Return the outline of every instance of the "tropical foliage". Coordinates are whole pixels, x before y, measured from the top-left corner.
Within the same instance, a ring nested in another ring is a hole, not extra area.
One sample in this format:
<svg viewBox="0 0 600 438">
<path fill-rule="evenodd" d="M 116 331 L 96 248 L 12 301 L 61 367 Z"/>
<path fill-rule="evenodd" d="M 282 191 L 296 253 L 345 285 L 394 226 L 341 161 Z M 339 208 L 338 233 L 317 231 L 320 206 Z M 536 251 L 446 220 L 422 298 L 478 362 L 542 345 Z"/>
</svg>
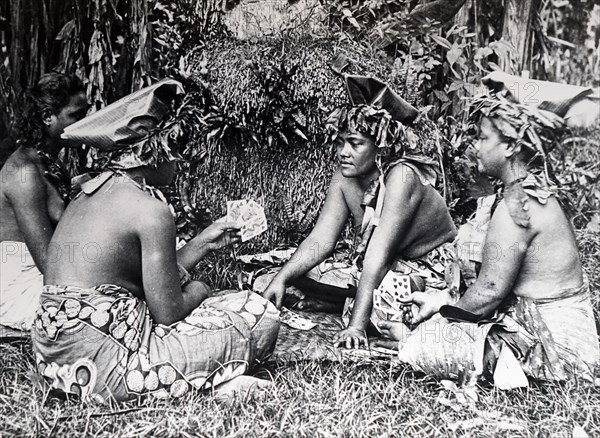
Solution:
<svg viewBox="0 0 600 438">
<path fill-rule="evenodd" d="M 179 210 L 181 233 L 192 234 L 191 224 L 206 222 L 205 210 L 210 206 L 219 213 L 225 196 L 244 195 L 234 187 L 250 187 L 274 197 L 272 222 L 278 224 L 263 244 L 298 240 L 310 227 L 323 198 L 319 194 L 331 170 L 329 149 L 323 147 L 323 115 L 345 99 L 338 74 L 351 71 L 383 77 L 415 105 L 423 106 L 443 134 L 444 163 L 446 168 L 447 199 L 458 222 L 472 210 L 473 199 L 494 186 L 481 183 L 471 160 L 466 107 L 477 91 L 482 76 L 506 62 L 515 56 L 514 35 L 506 35 L 507 13 L 514 0 L 483 2 L 459 0 L 410 1 L 384 0 L 322 0 L 330 36 L 325 40 L 284 36 L 278 41 L 247 44 L 227 37 L 223 24 L 225 14 L 241 1 L 153 0 L 40 0 L 21 0 L 0 4 L 0 28 L 2 39 L 0 101 L 7 110 L 0 119 L 0 137 L 6 137 L 24 89 L 41 73 L 53 68 L 85 79 L 89 98 L 96 109 L 165 75 L 183 79 L 191 93 L 176 115 L 181 123 L 169 125 L 188 139 L 181 149 L 187 159 L 184 171 L 193 178 L 181 178 L 171 192 Z M 588 34 L 582 29 L 594 2 L 581 0 L 574 2 L 527 0 L 525 5 L 537 9 L 528 46 L 533 48 L 525 63 L 537 77 L 558 80 L 580 78 L 588 84 L 598 75 L 598 55 L 582 49 Z M 566 162 L 556 156 L 556 166 L 566 173 L 571 193 L 587 193 L 574 198 L 571 212 L 581 227 L 590 222 L 598 210 L 598 176 L 591 163 Z M 211 185 L 205 174 L 210 170 L 231 179 L 221 182 L 228 193 L 207 188 Z M 303 175 L 315 185 L 301 194 L 294 186 L 295 172 L 307 166 Z M 294 164 L 288 171 L 283 167 L 269 173 L 268 156 Z M 565 142 L 595 141 L 593 136 L 576 133 Z M 261 163 L 250 165 L 255 156 L 268 161 Z M 568 61 L 572 71 L 561 67 Z"/>
</svg>

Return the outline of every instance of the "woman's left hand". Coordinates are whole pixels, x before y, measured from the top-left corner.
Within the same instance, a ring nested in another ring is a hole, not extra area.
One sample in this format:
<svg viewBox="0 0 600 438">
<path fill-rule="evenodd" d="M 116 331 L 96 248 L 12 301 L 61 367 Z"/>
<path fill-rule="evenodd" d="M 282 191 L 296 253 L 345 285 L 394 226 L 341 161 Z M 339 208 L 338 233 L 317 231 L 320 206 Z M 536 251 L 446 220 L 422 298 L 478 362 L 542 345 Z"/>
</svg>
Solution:
<svg viewBox="0 0 600 438">
<path fill-rule="evenodd" d="M 351 349 L 360 349 L 363 344 L 365 348 L 368 348 L 368 339 L 365 330 L 349 326 L 335 334 L 333 341 L 334 347 L 337 347 Z"/>
<path fill-rule="evenodd" d="M 213 223 L 201 232 L 197 238 L 203 242 L 208 248 L 214 250 L 226 247 L 232 244 L 239 243 L 241 240 L 241 234 L 240 227 L 234 223 L 230 222 L 218 222 L 213 222 Z"/>
</svg>

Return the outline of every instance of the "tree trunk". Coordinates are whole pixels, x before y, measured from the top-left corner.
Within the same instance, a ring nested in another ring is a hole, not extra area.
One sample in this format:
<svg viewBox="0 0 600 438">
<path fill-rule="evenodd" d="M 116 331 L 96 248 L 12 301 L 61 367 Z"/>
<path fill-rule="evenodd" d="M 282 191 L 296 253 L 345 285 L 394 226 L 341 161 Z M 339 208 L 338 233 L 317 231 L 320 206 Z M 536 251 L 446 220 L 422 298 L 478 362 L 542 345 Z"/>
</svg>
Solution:
<svg viewBox="0 0 600 438">
<path fill-rule="evenodd" d="M 507 52 L 500 58 L 500 65 L 505 72 L 520 75 L 523 70 L 529 70 L 529 66 L 532 53 L 533 23 L 540 6 L 540 0 L 504 0 L 505 7 L 504 14 L 504 21 L 502 33 L 502 39 L 511 45 L 516 50 Z"/>
<path fill-rule="evenodd" d="M 10 66 L 12 75 L 13 89 L 18 96 L 22 89 L 21 78 L 21 62 L 24 56 L 24 51 L 23 42 L 21 36 L 24 32 L 24 26 L 22 0 L 13 0 L 11 3 L 11 36 L 10 59 Z"/>
<path fill-rule="evenodd" d="M 470 10 L 472 6 L 472 0 L 467 0 L 463 5 L 461 8 L 457 13 L 454 18 L 454 23 L 458 25 L 467 25 L 469 19 L 470 11 Z"/>
</svg>

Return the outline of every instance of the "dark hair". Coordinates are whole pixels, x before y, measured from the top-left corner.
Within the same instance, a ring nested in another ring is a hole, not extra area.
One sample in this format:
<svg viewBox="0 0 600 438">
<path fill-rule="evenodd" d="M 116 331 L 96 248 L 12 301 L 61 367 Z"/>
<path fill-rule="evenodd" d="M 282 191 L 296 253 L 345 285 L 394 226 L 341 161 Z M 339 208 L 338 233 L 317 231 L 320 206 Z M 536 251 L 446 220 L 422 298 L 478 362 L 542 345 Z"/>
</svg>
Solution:
<svg viewBox="0 0 600 438">
<path fill-rule="evenodd" d="M 81 92 L 85 92 L 85 87 L 79 78 L 58 73 L 48 73 L 41 76 L 36 85 L 31 88 L 26 97 L 24 110 L 16 125 L 16 137 L 19 142 L 27 147 L 38 147 L 43 144 L 47 133 L 47 129 L 43 119 L 49 111 L 54 114 L 58 114 L 69 102 L 71 97 Z"/>
</svg>

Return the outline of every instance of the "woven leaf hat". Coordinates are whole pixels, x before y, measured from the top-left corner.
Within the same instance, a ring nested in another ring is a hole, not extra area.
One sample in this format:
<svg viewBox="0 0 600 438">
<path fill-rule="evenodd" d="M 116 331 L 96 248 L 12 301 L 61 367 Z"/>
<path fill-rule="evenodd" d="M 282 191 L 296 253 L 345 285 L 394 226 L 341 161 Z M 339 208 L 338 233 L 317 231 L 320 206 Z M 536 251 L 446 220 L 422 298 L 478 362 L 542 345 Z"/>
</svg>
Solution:
<svg viewBox="0 0 600 438">
<path fill-rule="evenodd" d="M 538 105 L 524 105 L 517 102 L 509 90 L 503 89 L 499 91 L 477 97 L 472 101 L 470 113 L 470 123 L 479 124 L 482 118 L 488 118 L 506 141 L 512 141 L 528 151 L 530 156 L 529 163 L 531 170 L 535 170 L 537 163 L 541 163 L 546 181 L 550 182 L 549 173 L 548 154 L 557 144 L 559 138 L 565 127 L 565 122 L 563 118 L 553 112 L 539 108 L 539 104 L 547 101 L 541 99 Z M 552 106 L 541 104 L 547 109 Z M 565 105 L 557 105 L 560 110 Z M 488 85 L 494 82 L 487 82 Z"/>
<path fill-rule="evenodd" d="M 115 102 L 66 128 L 62 134 L 62 138 L 75 140 L 98 149 L 99 161 L 105 166 L 117 169 L 125 169 L 142 166 L 155 166 L 164 161 L 172 161 L 178 158 L 177 153 L 171 149 L 177 139 L 179 131 L 175 122 L 169 118 L 172 103 L 176 97 L 184 93 L 183 86 L 177 81 L 170 79 L 163 79 L 155 84 L 141 89 Z"/>
<path fill-rule="evenodd" d="M 372 77 L 353 75 L 346 75 L 345 80 L 350 103 L 334 110 L 326 120 L 326 126 L 329 136 L 329 140 L 332 144 L 342 132 L 356 132 L 371 136 L 379 150 L 376 161 L 381 171 L 385 172 L 387 164 L 395 158 L 401 157 L 412 158 L 417 162 L 435 167 L 438 173 L 440 160 L 436 141 L 432 141 L 432 135 L 435 135 L 435 127 L 427 118 L 395 92 L 386 84 Z"/>
</svg>

